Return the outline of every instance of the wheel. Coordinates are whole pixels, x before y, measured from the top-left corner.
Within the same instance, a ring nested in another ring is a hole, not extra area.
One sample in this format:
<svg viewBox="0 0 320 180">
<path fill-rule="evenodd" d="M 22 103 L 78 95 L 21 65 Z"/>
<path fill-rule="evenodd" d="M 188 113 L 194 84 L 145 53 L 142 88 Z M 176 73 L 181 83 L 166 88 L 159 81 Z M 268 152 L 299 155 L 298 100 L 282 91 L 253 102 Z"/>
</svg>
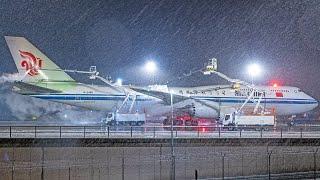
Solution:
<svg viewBox="0 0 320 180">
<path fill-rule="evenodd" d="M 227 129 L 230 131 L 232 131 L 236 130 L 235 125 L 236 124 L 230 123 L 227 125 Z"/>
<path fill-rule="evenodd" d="M 131 121 L 130 124 L 130 126 L 137 126 L 137 122 L 133 121 Z"/>
<path fill-rule="evenodd" d="M 124 125 L 127 126 L 131 126 L 131 122 L 126 121 L 125 123 L 124 121 Z"/>
<path fill-rule="evenodd" d="M 114 121 L 112 121 L 108 123 L 109 125 L 114 126 L 116 125 L 116 122 Z"/>
</svg>

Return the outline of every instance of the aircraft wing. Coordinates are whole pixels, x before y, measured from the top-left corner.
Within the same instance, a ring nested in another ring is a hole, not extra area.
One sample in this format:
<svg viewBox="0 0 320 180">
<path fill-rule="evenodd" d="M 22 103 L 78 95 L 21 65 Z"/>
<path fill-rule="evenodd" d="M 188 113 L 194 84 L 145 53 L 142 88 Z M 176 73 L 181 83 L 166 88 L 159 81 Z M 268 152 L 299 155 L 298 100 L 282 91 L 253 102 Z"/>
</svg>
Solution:
<svg viewBox="0 0 320 180">
<path fill-rule="evenodd" d="M 160 99 L 166 104 L 169 105 L 171 104 L 171 98 L 171 94 L 167 92 L 158 91 L 145 89 L 141 88 L 131 87 L 129 88 L 132 89 L 132 90 L 146 95 Z M 173 104 L 187 100 L 192 98 L 185 96 L 174 94 L 172 96 L 173 96 L 172 101 L 173 99 Z"/>
<path fill-rule="evenodd" d="M 217 110 L 219 109 L 219 106 L 208 103 L 206 100 L 196 99 L 193 98 L 189 96 L 185 96 L 181 95 L 173 94 L 173 104 L 178 104 L 174 106 L 177 107 L 182 106 L 179 108 L 184 108 L 192 104 L 193 103 L 198 103 L 202 105 L 206 106 L 212 109 Z M 140 93 L 153 97 L 160 99 L 167 105 L 170 105 L 171 103 L 171 94 L 167 92 L 157 91 L 140 88 L 135 88 L 131 87 L 131 89 Z"/>
<path fill-rule="evenodd" d="M 227 86 L 223 86 L 219 87 L 221 86 L 210 88 L 209 88 L 201 90 L 202 91 L 215 91 L 225 89 L 231 89 L 234 87 L 231 85 L 225 85 Z"/>
</svg>

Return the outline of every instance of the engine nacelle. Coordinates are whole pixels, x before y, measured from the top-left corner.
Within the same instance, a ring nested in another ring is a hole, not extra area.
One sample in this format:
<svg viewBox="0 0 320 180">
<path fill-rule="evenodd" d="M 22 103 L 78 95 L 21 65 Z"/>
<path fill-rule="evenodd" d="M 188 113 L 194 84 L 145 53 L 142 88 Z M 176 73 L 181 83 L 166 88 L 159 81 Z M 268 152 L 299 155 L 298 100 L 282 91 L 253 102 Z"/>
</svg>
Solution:
<svg viewBox="0 0 320 180">
<path fill-rule="evenodd" d="M 212 118 L 217 118 L 219 116 L 219 112 L 216 110 L 207 106 L 199 104 L 198 102 L 197 104 L 193 104 L 191 108 L 191 115 L 195 116 L 195 117 Z"/>
</svg>

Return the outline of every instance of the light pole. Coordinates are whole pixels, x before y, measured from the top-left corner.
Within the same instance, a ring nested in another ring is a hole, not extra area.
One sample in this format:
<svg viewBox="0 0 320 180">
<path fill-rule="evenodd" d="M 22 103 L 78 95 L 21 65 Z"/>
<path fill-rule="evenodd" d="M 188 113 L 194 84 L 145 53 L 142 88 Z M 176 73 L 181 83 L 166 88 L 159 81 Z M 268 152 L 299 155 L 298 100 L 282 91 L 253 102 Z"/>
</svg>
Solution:
<svg viewBox="0 0 320 180">
<path fill-rule="evenodd" d="M 175 162 L 174 149 L 174 145 L 173 130 L 173 119 L 174 121 L 173 112 L 173 92 L 171 89 L 170 91 L 171 113 L 171 180 L 174 180 L 175 178 Z"/>
</svg>

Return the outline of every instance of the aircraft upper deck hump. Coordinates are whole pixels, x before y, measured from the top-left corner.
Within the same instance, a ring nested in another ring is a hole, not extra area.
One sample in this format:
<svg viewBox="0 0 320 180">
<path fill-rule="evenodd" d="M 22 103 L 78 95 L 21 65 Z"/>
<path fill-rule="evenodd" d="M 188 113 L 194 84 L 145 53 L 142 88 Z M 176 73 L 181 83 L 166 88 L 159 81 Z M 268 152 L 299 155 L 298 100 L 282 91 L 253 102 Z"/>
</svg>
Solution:
<svg viewBox="0 0 320 180">
<path fill-rule="evenodd" d="M 41 81 L 44 82 L 65 82 L 74 81 L 73 79 L 45 55 L 33 45 L 29 41 L 23 37 L 19 37 L 5 36 L 5 39 L 15 63 L 19 73 L 23 77 L 22 81 L 28 83 L 36 83 Z"/>
</svg>

